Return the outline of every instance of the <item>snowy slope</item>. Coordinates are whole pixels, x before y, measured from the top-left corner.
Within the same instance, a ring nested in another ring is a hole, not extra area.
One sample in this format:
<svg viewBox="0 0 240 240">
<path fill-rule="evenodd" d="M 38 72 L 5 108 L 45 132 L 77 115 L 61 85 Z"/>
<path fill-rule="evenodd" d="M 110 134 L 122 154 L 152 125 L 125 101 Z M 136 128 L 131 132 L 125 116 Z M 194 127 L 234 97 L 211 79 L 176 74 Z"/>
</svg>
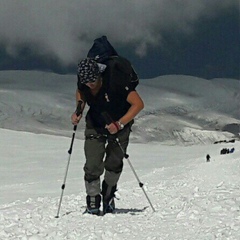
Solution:
<svg viewBox="0 0 240 240">
<path fill-rule="evenodd" d="M 110 214 L 100 217 L 83 214 L 85 203 L 85 194 L 83 182 L 83 168 L 84 161 L 82 140 L 76 140 L 73 151 L 65 190 L 59 218 L 55 218 L 67 161 L 67 148 L 70 143 L 70 138 L 11 131 L 0 129 L 0 140 L 1 161 L 0 170 L 1 174 L 0 217 L 0 240 L 26 239 L 37 240 L 94 239 L 111 240 L 138 239 L 142 240 L 163 239 L 171 240 L 180 239 L 196 239 L 200 240 L 213 239 L 239 239 L 240 227 L 240 181 L 239 177 L 240 165 L 240 142 L 186 147 L 180 146 L 165 146 L 158 143 L 148 144 L 131 144 L 129 148 L 130 159 L 155 209 L 154 213 L 126 162 L 118 188 L 116 206 L 116 214 Z M 234 153 L 220 156 L 220 151 L 223 147 L 236 148 Z M 206 162 L 206 153 L 211 155 L 210 162 Z"/>
<path fill-rule="evenodd" d="M 210 143 L 221 138 L 231 137 L 238 134 L 240 121 L 240 81 L 229 79 L 215 79 L 211 81 L 194 77 L 186 76 L 173 75 L 171 76 L 163 76 L 153 79 L 149 79 L 141 80 L 138 89 L 145 103 L 145 108 L 136 119 L 137 123 L 134 127 L 134 133 L 132 137 L 132 142 L 160 141 L 169 144 L 181 144 Z M 0 127 L 10 129 L 28 131 L 38 133 L 45 133 L 57 135 L 69 136 L 71 131 L 70 116 L 75 107 L 75 102 L 74 98 L 76 86 L 76 77 L 72 75 L 59 75 L 51 73 L 24 71 L 0 71 Z M 237 124 L 237 129 L 228 134 L 222 131 L 229 124 Z M 82 133 L 84 128 L 84 120 L 80 124 L 79 131 Z M 78 137 L 83 138 L 83 134 Z"/>
<path fill-rule="evenodd" d="M 116 214 L 110 214 L 100 217 L 82 214 L 85 208 L 85 194 L 83 176 L 84 155 L 83 150 L 83 138 L 84 120 L 78 127 L 59 218 L 55 218 L 57 212 L 62 185 L 66 168 L 72 132 L 70 116 L 75 107 L 74 95 L 76 84 L 75 76 L 63 76 L 50 73 L 19 71 L 0 72 L 0 189 L 0 240 L 54 240 L 79 239 L 116 240 L 133 239 L 148 240 L 218 239 L 238 240 L 240 235 L 240 182 L 239 175 L 240 167 L 239 116 L 240 90 L 239 81 L 230 79 L 218 79 L 208 80 L 185 76 L 163 76 L 155 79 L 141 80 L 138 90 L 145 101 L 145 109 L 137 116 L 128 152 L 132 163 L 154 207 L 154 213 L 126 161 L 118 187 L 116 206 Z M 221 155 L 222 148 L 235 149 L 234 153 Z M 212 144 L 220 140 L 227 140 L 236 139 L 235 143 L 229 142 Z M 211 155 L 210 162 L 206 162 L 206 154 Z M 223 129 L 230 131 L 225 133 Z"/>
<path fill-rule="evenodd" d="M 139 125 L 143 130 L 140 135 L 144 136 L 151 140 L 159 139 L 161 141 L 175 142 L 188 144 L 197 143 L 210 143 L 216 139 L 224 137 L 222 130 L 227 124 L 235 123 L 239 125 L 240 115 L 240 81 L 228 79 L 220 81 L 216 80 L 211 81 L 194 77 L 186 76 L 173 75 L 171 76 L 164 76 L 153 79 L 143 80 L 140 89 L 143 94 L 147 108 L 142 112 Z M 238 136 L 240 127 L 236 132 L 233 133 Z"/>
<path fill-rule="evenodd" d="M 0 74 L 0 123 L 0 127 L 5 128 L 39 133 L 43 132 L 51 134 L 66 134 L 67 130 L 69 130 L 69 117 L 75 107 L 75 102 L 74 97 L 76 85 L 76 78 L 72 76 L 59 75 L 51 73 L 20 71 L 1 71 Z"/>
</svg>

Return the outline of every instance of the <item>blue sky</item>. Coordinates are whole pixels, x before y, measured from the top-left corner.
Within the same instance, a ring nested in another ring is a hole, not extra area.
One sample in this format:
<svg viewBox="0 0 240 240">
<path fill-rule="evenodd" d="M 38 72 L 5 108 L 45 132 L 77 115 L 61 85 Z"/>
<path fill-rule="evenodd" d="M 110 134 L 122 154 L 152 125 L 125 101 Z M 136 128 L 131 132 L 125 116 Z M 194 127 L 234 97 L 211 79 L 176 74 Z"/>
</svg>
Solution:
<svg viewBox="0 0 240 240">
<path fill-rule="evenodd" d="M 217 77 L 226 78 L 240 78 L 239 68 L 240 64 L 240 26 L 238 1 L 232 0 L 192 0 L 151 0 L 147 1 L 141 0 L 128 0 L 124 1 L 106 0 L 99 1 L 95 0 L 85 1 L 71 0 L 67 2 L 63 0 L 26 1 L 2 0 L 0 4 L 0 70 L 18 69 L 43 70 L 61 73 L 75 73 L 77 64 L 80 59 L 84 58 L 94 39 L 102 35 L 106 35 L 118 52 L 130 60 L 141 78 L 149 78 L 169 74 L 183 74 L 202 77 L 209 79 Z"/>
</svg>

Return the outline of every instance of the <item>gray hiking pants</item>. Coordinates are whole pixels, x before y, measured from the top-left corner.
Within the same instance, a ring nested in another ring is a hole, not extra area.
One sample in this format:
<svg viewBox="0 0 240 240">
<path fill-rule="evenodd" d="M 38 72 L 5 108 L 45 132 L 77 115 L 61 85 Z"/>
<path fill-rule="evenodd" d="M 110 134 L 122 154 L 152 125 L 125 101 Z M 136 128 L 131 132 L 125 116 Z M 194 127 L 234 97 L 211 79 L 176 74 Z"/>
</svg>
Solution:
<svg viewBox="0 0 240 240">
<path fill-rule="evenodd" d="M 101 193 L 100 177 L 104 172 L 105 169 L 104 179 L 108 186 L 115 186 L 117 183 L 121 174 L 123 166 L 123 161 L 124 155 L 121 149 L 117 143 L 112 136 L 108 137 L 108 138 L 98 134 L 94 129 L 85 128 L 85 143 L 84 148 L 86 160 L 84 167 L 85 176 L 84 176 L 87 195 L 91 196 L 95 196 Z M 126 125 L 124 129 L 118 132 L 117 136 L 121 144 L 122 148 L 126 151 L 129 141 L 130 130 L 131 132 L 130 126 Z"/>
</svg>

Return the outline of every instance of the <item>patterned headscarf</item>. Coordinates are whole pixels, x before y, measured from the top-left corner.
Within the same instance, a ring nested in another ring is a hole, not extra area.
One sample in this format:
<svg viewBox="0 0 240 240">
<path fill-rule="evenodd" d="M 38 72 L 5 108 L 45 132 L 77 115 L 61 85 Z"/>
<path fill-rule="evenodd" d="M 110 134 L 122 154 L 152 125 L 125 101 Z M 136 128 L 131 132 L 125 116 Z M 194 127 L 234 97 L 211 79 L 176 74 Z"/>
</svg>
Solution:
<svg viewBox="0 0 240 240">
<path fill-rule="evenodd" d="M 83 84 L 90 82 L 95 82 L 98 78 L 101 72 L 100 71 L 98 64 L 94 59 L 86 58 L 79 62 L 77 72 L 79 79 L 79 81 Z"/>
</svg>

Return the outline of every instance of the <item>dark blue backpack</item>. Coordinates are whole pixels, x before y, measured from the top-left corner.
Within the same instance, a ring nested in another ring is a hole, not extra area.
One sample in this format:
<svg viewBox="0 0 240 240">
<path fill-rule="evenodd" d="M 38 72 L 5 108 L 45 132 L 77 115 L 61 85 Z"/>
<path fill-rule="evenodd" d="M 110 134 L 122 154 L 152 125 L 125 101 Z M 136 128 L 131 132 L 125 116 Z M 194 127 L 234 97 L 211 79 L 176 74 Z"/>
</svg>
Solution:
<svg viewBox="0 0 240 240">
<path fill-rule="evenodd" d="M 105 63 L 109 58 L 110 57 L 114 56 L 118 56 L 118 54 L 111 44 L 109 42 L 106 36 L 102 36 L 102 37 L 95 39 L 94 42 L 93 46 L 92 46 L 87 55 L 87 57 L 92 58 L 96 60 L 100 63 Z"/>
<path fill-rule="evenodd" d="M 117 51 L 113 47 L 108 40 L 106 36 L 102 36 L 102 37 L 95 39 L 94 42 L 87 55 L 87 57 L 95 59 L 98 63 L 102 63 L 106 65 L 107 65 L 107 71 L 106 71 L 109 79 L 110 85 L 109 83 L 110 88 L 121 88 L 121 86 L 125 88 L 127 87 L 132 90 L 134 90 L 139 83 L 139 79 L 137 75 L 130 62 L 126 59 L 118 55 Z"/>
</svg>

